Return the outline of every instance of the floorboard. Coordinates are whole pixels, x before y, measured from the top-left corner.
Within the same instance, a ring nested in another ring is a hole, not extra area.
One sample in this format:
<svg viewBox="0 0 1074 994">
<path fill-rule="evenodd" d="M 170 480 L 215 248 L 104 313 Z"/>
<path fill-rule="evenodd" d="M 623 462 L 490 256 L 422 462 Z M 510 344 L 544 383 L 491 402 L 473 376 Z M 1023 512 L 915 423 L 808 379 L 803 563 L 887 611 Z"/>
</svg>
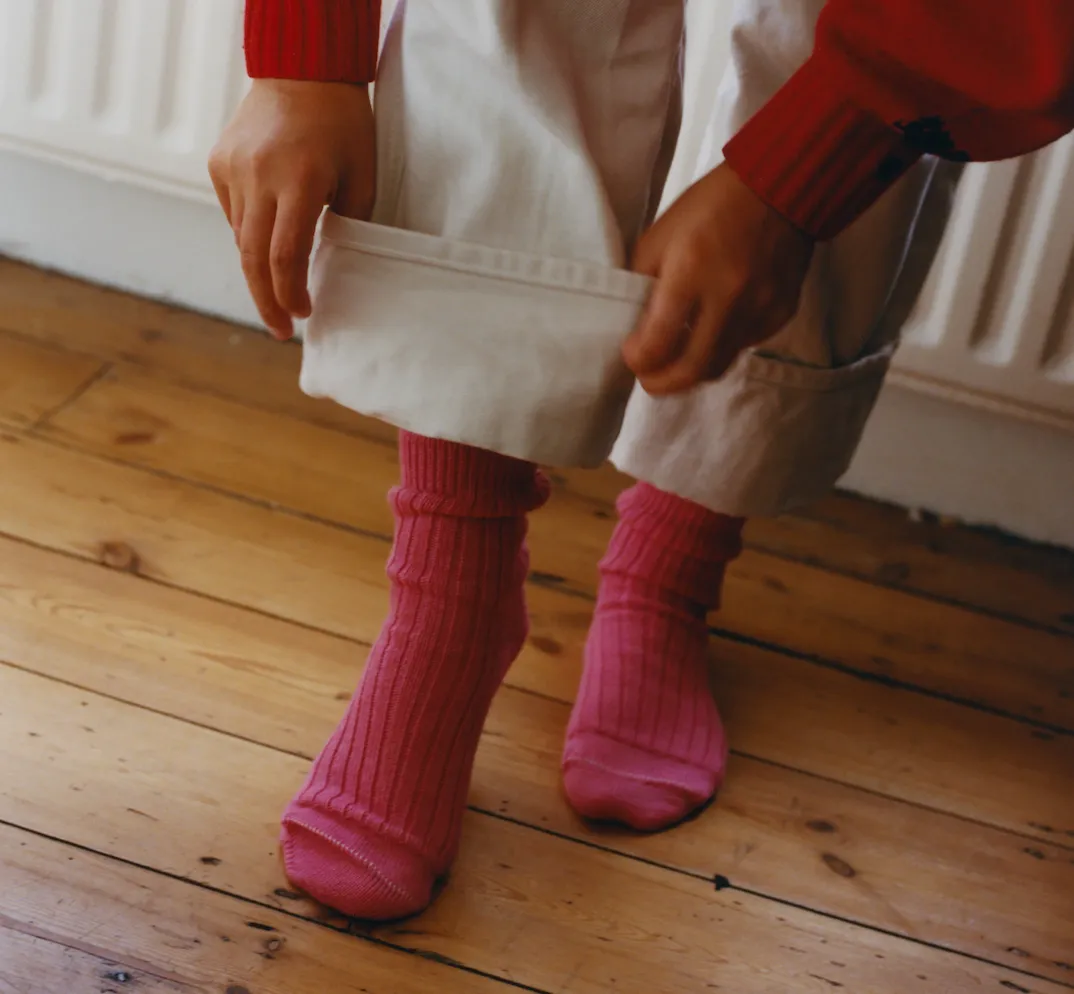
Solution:
<svg viewBox="0 0 1074 994">
<path fill-rule="evenodd" d="M 1074 792 L 1074 555 L 838 494 L 800 513 L 752 525 L 712 631 L 713 684 L 734 747 L 727 783 L 712 809 L 669 832 L 647 836 L 581 823 L 562 800 L 558 754 L 578 679 L 601 553 L 614 524 L 614 499 L 628 481 L 612 470 L 555 473 L 552 504 L 532 521 L 531 638 L 494 704 L 478 754 L 461 860 L 434 908 L 411 922 L 369 929 L 326 912 L 288 889 L 276 857 L 277 815 L 344 708 L 388 604 L 384 565 L 392 526 L 384 497 L 397 475 L 393 430 L 298 393 L 299 350 L 248 330 L 0 259 L 0 886 L 0 993 L 197 994 L 596 992 L 949 992 L 1051 994 L 1074 989 Z"/>
<path fill-rule="evenodd" d="M 44 344 L 86 353 L 108 362 L 124 361 L 180 383 L 315 424 L 390 443 L 394 430 L 324 401 L 305 397 L 296 387 L 301 350 L 273 342 L 262 333 L 84 283 L 0 258 L 0 327 Z M 919 592 L 1074 634 L 1074 563 L 1063 552 L 1011 541 L 1003 536 L 926 521 L 911 521 L 906 512 L 844 495 L 833 495 L 798 514 L 753 524 L 746 541 L 763 551 L 822 566 L 899 589 Z M 603 470 L 557 474 L 561 489 L 608 506 L 629 481 L 606 466 Z"/>
<path fill-rule="evenodd" d="M 406 952 L 286 911 L 287 900 L 272 892 L 255 901 L 241 899 L 125 860 L 108 857 L 9 825 L 0 825 L 0 848 L 4 853 L 4 887 L 0 888 L 0 925 L 120 966 L 130 978 L 113 994 L 127 994 L 159 980 L 202 994 L 304 994 L 310 992 L 344 994 L 510 994 L 518 988 L 452 966 Z M 99 994 L 101 987 L 68 988 L 74 994 Z M 63 994 L 64 986 L 43 987 L 39 994 Z"/>
<path fill-rule="evenodd" d="M 412 949 L 538 990 L 664 992 L 675 994 L 725 988 L 744 994 L 843 982 L 844 975 L 880 994 L 903 992 L 907 976 L 917 977 L 919 990 L 945 992 L 972 984 L 1021 983 L 1030 990 L 1056 989 L 1051 982 L 830 918 L 731 888 L 716 890 L 712 882 L 587 847 L 488 815 L 471 812 L 466 819 L 464 845 L 449 887 L 419 924 L 374 927 L 370 934 L 395 948 Z M 0 668 L 0 695 L 21 702 L 18 712 L 5 715 L 5 752 L 22 743 L 0 804 L 0 820 L 38 832 L 69 818 L 64 837 L 80 846 L 263 904 L 285 887 L 275 847 L 278 813 L 305 773 L 304 761 L 19 671 Z M 299 917 L 317 919 L 322 913 L 307 901 L 281 897 Z"/>
<path fill-rule="evenodd" d="M 29 438 L 0 438 L 0 475 L 14 484 L 0 489 L 0 531 L 162 582 L 370 644 L 376 636 L 388 603 L 383 567 L 387 542 L 252 504 L 180 480 L 149 474 Z M 923 760 L 941 771 L 952 747 L 976 770 L 974 757 L 987 758 L 985 778 L 991 784 L 989 769 L 1020 770 L 1021 749 L 1040 741 L 1047 760 L 982 791 L 966 771 L 940 790 L 948 809 L 1021 830 L 1027 824 L 1074 824 L 1074 794 L 1054 791 L 1055 778 L 1068 768 L 1074 738 L 980 714 L 975 722 L 983 741 L 960 732 L 974 718 L 971 712 L 958 723 L 929 728 L 935 742 Z M 729 723 L 735 722 L 737 687 L 747 686 L 749 696 L 765 702 L 758 715 L 779 714 L 774 697 L 789 692 L 786 715 L 824 715 L 830 685 L 852 687 L 854 698 L 845 710 L 849 728 L 880 721 L 899 743 L 920 735 L 926 719 L 913 716 L 947 714 L 948 702 L 911 695 L 741 643 L 722 639 L 714 645 L 725 687 L 723 707 Z M 508 683 L 565 701 L 573 700 L 591 608 L 588 601 L 536 585 L 529 592 L 532 634 L 508 678 Z M 864 758 L 843 725 L 825 718 L 821 731 L 837 772 L 861 761 L 871 785 L 904 779 L 903 789 L 919 792 L 918 770 L 907 774 L 901 746 Z M 789 761 L 795 765 L 805 761 L 796 724 L 783 736 Z M 899 700 L 899 718 L 883 713 L 887 701 Z M 858 697 L 874 702 L 867 711 L 855 702 Z M 739 747 L 753 753 L 752 745 L 739 739 Z M 771 723 L 778 732 L 785 716 Z"/>
<path fill-rule="evenodd" d="M 719 799 L 719 817 L 702 817 L 665 834 L 650 837 L 587 829 L 559 801 L 558 757 L 568 712 L 566 704 L 505 687 L 496 703 L 478 759 L 473 794 L 475 808 L 710 880 L 720 875 L 739 887 L 1064 980 L 1069 923 L 1074 920 L 1074 836 L 1050 831 L 1052 843 L 993 828 L 741 754 L 734 756 L 729 784 Z M 312 756 L 333 727 L 357 673 L 359 647 L 328 636 L 15 543 L 0 543 L 0 656 L 26 669 L 297 756 Z M 779 724 L 763 720 L 763 703 L 738 709 L 734 700 L 729 715 L 736 739 L 765 750 Z M 887 721 L 861 721 L 857 749 L 870 756 L 895 749 Z M 921 792 L 933 743 L 927 738 L 902 758 Z M 829 712 L 832 723 L 846 724 L 839 710 L 861 705 L 851 681 Z M 1005 882 L 1016 879 L 1038 897 L 1029 905 L 1008 901 Z M 804 695 L 804 714 L 815 709 L 803 681 L 789 683 L 788 700 Z M 979 717 L 949 705 L 937 724 Z M 833 741 L 826 770 L 839 775 L 842 743 Z M 975 782 L 987 794 L 993 779 L 984 764 Z M 942 779 L 933 789 L 942 802 L 950 799 Z M 859 768 L 866 777 L 875 769 L 868 761 Z"/>
<path fill-rule="evenodd" d="M 22 931 L 18 927 L 0 925 L 0 994 L 54 994 L 64 991 L 123 994 L 132 989 L 142 994 L 188 994 L 205 989 L 186 982 L 159 976 L 152 971 L 84 951 L 76 945 L 69 945 Z"/>
<path fill-rule="evenodd" d="M 1074 670 L 1069 664 L 1070 638 L 933 600 L 878 587 L 865 581 L 751 550 L 730 570 L 719 627 L 733 634 L 827 661 L 1056 726 L 1074 729 Z M 398 477 L 394 451 L 386 446 L 194 392 L 123 367 L 85 392 L 44 426 L 47 436 L 117 461 L 157 470 L 326 521 L 389 538 L 392 527 L 384 495 Z M 567 494 L 531 519 L 533 568 L 560 588 L 592 595 L 596 584 L 595 567 L 614 525 L 605 511 Z M 1021 658 L 1017 670 L 1008 665 L 1010 658 Z"/>
<path fill-rule="evenodd" d="M 45 348 L 17 338 L 0 334 L 0 426 L 23 428 L 32 426 L 46 417 L 90 382 L 105 368 L 105 363 L 91 357 Z"/>
</svg>

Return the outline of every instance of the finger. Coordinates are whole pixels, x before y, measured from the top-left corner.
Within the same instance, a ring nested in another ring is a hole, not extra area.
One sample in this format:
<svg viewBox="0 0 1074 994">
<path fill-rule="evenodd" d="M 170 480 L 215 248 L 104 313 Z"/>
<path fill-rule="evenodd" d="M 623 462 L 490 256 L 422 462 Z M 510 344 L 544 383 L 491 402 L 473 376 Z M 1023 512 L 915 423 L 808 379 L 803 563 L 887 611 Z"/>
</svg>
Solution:
<svg viewBox="0 0 1074 994">
<path fill-rule="evenodd" d="M 229 194 L 231 198 L 230 207 L 231 208 L 230 219 L 234 238 L 237 248 L 240 244 L 242 227 L 245 215 L 245 200 L 241 188 L 237 188 Z"/>
<path fill-rule="evenodd" d="M 372 214 L 375 183 L 374 177 L 369 170 L 358 164 L 344 170 L 337 189 L 331 199 L 331 207 L 334 212 L 344 217 L 366 221 Z"/>
<path fill-rule="evenodd" d="M 662 237 L 661 225 L 659 221 L 639 239 L 632 252 L 630 263 L 632 271 L 655 278 L 660 274 L 661 264 L 666 248 L 666 239 Z"/>
<path fill-rule="evenodd" d="M 712 377 L 712 370 L 722 361 L 733 333 L 733 327 L 729 326 L 728 319 L 731 315 L 724 299 L 710 300 L 703 304 L 692 327 L 687 346 L 679 357 L 664 369 L 639 378 L 640 385 L 653 396 L 665 396 L 687 391 Z"/>
<path fill-rule="evenodd" d="M 239 238 L 239 245 L 243 271 L 254 302 L 266 326 L 280 338 L 289 338 L 293 331 L 290 315 L 280 307 L 274 292 L 269 257 L 276 214 L 276 204 L 274 200 L 262 199 L 247 207 Z"/>
<path fill-rule="evenodd" d="M 723 331 L 718 335 L 716 347 L 707 364 L 700 372 L 699 382 L 711 382 L 721 379 L 728 371 L 749 343 L 744 332 L 745 325 L 741 323 L 732 315 L 725 325 Z"/>
<path fill-rule="evenodd" d="M 283 310 L 295 317 L 308 318 L 311 308 L 308 287 L 308 268 L 318 219 L 323 207 L 323 202 L 303 191 L 298 197 L 279 201 L 270 252 L 270 267 L 275 298 Z"/>
<path fill-rule="evenodd" d="M 684 353 L 690 338 L 689 321 L 697 306 L 697 295 L 690 282 L 672 272 L 658 278 L 638 327 L 626 341 L 623 348 L 624 359 L 631 370 L 639 377 L 649 376 L 666 368 Z"/>
<path fill-rule="evenodd" d="M 232 224 L 232 206 L 229 185 L 219 178 L 215 170 L 210 169 L 210 175 L 216 195 L 225 216 L 230 224 Z"/>
</svg>

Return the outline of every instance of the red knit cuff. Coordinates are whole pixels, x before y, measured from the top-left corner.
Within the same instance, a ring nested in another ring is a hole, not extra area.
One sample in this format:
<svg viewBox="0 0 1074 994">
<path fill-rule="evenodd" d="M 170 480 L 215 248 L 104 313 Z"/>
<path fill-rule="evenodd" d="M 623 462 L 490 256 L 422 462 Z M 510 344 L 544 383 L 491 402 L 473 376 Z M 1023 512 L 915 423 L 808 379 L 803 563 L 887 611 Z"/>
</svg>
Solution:
<svg viewBox="0 0 1074 994">
<path fill-rule="evenodd" d="M 245 29 L 245 48 L 247 71 L 251 78 L 273 78 L 333 82 L 368 83 L 375 79 L 379 42 L 380 0 L 246 0 Z"/>
<path fill-rule="evenodd" d="M 832 238 L 854 221 L 921 157 L 907 145 L 901 132 L 852 102 L 853 85 L 815 57 L 804 65 L 724 148 L 727 163 L 758 196 L 804 232 L 820 240 Z"/>
</svg>

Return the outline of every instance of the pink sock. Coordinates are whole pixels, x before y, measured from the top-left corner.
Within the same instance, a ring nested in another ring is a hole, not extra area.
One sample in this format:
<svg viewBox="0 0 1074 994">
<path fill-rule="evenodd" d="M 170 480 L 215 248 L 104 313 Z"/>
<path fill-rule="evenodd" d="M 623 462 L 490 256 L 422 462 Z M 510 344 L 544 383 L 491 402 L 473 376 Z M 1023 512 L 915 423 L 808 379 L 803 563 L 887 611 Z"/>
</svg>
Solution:
<svg viewBox="0 0 1074 994">
<path fill-rule="evenodd" d="M 725 565 L 740 552 L 743 519 L 725 517 L 641 483 L 621 496 L 618 505 L 621 518 L 601 567 L 602 581 L 586 651 L 582 681 L 569 724 L 563 762 L 565 788 L 573 808 L 584 817 L 621 822 L 640 830 L 657 830 L 674 824 L 711 799 L 722 781 L 728 751 L 723 727 L 708 685 L 706 615 L 718 605 Z"/>
<path fill-rule="evenodd" d="M 282 839 L 286 869 L 292 883 L 326 905 L 356 918 L 387 920 L 418 912 L 429 903 L 435 881 L 446 873 L 456 853 L 477 743 L 493 696 L 527 636 L 527 622 L 523 589 L 529 561 L 524 546 L 527 514 L 546 500 L 547 485 L 533 465 L 463 446 L 401 434 L 402 485 L 390 495 L 398 524 L 387 571 L 391 579 L 391 610 L 348 711 L 284 815 Z"/>
</svg>

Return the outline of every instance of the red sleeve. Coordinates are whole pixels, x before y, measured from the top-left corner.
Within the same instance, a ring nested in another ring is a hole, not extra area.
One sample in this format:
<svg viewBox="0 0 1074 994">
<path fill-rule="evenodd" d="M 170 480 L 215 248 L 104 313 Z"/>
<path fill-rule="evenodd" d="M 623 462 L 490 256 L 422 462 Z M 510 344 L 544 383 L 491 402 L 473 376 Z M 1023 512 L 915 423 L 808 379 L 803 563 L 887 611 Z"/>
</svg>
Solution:
<svg viewBox="0 0 1074 994">
<path fill-rule="evenodd" d="M 245 0 L 245 47 L 247 70 L 251 78 L 271 78 L 360 83 L 371 82 L 375 77 L 379 44 L 380 0 Z"/>
<path fill-rule="evenodd" d="M 924 153 L 959 160 L 996 160 L 1028 153 L 1051 143 L 1074 128 L 1074 1 L 1060 0 L 829 0 L 818 24 L 814 53 L 808 62 L 724 149 L 729 165 L 762 198 L 801 229 L 820 238 L 832 237 L 852 222 Z"/>
</svg>

